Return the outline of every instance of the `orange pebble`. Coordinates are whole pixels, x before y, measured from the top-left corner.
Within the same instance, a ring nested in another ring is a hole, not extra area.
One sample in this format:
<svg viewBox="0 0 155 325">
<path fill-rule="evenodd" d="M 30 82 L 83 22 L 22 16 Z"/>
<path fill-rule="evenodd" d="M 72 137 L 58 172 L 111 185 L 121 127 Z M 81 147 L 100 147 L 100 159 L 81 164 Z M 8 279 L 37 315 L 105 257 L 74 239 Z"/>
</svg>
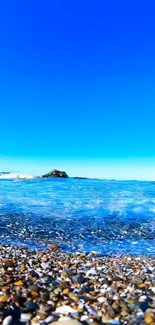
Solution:
<svg viewBox="0 0 155 325">
<path fill-rule="evenodd" d="M 23 284 L 24 283 L 20 280 L 14 283 L 16 284 L 14 285 L 18 286 L 22 286 Z"/>
<path fill-rule="evenodd" d="M 40 295 L 36 292 L 32 291 L 31 293 L 33 297 L 38 297 Z"/>
<path fill-rule="evenodd" d="M 63 290 L 64 295 L 65 294 L 68 294 L 70 292 L 69 288 L 67 288 Z"/>
<path fill-rule="evenodd" d="M 1 296 L 0 297 L 0 302 L 7 302 L 8 298 L 8 296 L 7 295 L 3 295 Z"/>
<path fill-rule="evenodd" d="M 145 288 L 146 286 L 146 284 L 144 283 L 142 283 L 137 286 L 140 288 Z"/>
</svg>

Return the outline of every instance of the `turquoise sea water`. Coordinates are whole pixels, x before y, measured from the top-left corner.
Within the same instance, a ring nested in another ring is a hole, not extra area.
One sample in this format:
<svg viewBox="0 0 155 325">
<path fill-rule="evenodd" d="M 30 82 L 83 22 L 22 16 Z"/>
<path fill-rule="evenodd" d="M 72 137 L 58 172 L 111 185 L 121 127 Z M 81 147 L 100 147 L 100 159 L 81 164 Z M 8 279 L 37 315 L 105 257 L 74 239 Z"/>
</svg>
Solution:
<svg viewBox="0 0 155 325">
<path fill-rule="evenodd" d="M 20 181 L 14 180 L 0 179 L 0 243 L 12 243 L 41 248 L 46 246 L 52 242 L 59 244 L 63 248 L 69 251 L 89 251 L 94 250 L 102 254 L 108 254 L 115 253 L 120 254 L 125 253 L 140 254 L 138 253 L 151 254 L 155 254 L 155 182 L 119 181 L 64 179 L 41 179 Z"/>
</svg>

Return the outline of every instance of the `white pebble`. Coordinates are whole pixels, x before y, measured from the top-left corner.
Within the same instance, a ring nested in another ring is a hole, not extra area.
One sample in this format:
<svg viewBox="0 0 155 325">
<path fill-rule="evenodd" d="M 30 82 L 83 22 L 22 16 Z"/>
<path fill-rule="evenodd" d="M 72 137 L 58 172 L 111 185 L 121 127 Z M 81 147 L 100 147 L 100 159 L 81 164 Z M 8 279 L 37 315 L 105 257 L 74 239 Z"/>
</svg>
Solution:
<svg viewBox="0 0 155 325">
<path fill-rule="evenodd" d="M 155 292 L 155 287 L 154 287 L 149 288 L 153 291 L 154 294 Z"/>
<path fill-rule="evenodd" d="M 48 268 L 49 266 L 49 264 L 44 262 L 43 263 L 42 261 L 41 266 L 44 270 Z"/>
<path fill-rule="evenodd" d="M 113 301 L 114 300 L 116 301 L 120 299 L 120 296 L 117 294 L 116 293 L 113 297 Z"/>
<path fill-rule="evenodd" d="M 102 288 L 101 287 L 100 292 L 101 294 L 105 294 L 106 293 L 106 289 Z"/>
<path fill-rule="evenodd" d="M 106 285 L 105 283 L 102 287 L 105 289 L 109 288 L 108 287 L 107 283 Z"/>
<path fill-rule="evenodd" d="M 98 301 L 101 303 L 105 302 L 105 297 L 100 297 L 99 296 Z"/>
<path fill-rule="evenodd" d="M 141 297 L 140 295 L 139 301 L 142 302 L 146 300 L 147 300 L 147 296 L 146 295 L 142 295 Z"/>
<path fill-rule="evenodd" d="M 30 320 L 32 316 L 30 313 L 22 313 L 21 316 L 20 320 L 21 322 L 25 322 L 25 323 L 29 321 L 30 321 Z"/>
<path fill-rule="evenodd" d="M 78 311 L 74 309 L 67 305 L 62 305 L 64 306 L 57 307 L 55 312 L 58 314 L 68 315 L 69 313 L 73 315 L 78 315 Z"/>
<path fill-rule="evenodd" d="M 91 268 L 88 272 L 87 270 L 86 276 L 90 275 L 88 274 L 96 275 L 97 273 L 95 269 L 93 268 Z"/>
<path fill-rule="evenodd" d="M 87 315 L 83 315 L 80 320 L 81 321 L 85 321 L 89 318 L 88 317 Z"/>
<path fill-rule="evenodd" d="M 137 313 L 137 317 L 139 318 L 143 318 L 144 317 L 144 313 L 140 311 L 140 312 Z"/>
<path fill-rule="evenodd" d="M 3 323 L 1 324 L 5 325 L 9 325 L 10 324 L 12 320 L 12 316 L 7 316 L 3 321 Z"/>
<path fill-rule="evenodd" d="M 52 316 L 48 316 L 45 320 L 46 323 L 50 323 L 53 322 L 54 317 Z"/>
</svg>

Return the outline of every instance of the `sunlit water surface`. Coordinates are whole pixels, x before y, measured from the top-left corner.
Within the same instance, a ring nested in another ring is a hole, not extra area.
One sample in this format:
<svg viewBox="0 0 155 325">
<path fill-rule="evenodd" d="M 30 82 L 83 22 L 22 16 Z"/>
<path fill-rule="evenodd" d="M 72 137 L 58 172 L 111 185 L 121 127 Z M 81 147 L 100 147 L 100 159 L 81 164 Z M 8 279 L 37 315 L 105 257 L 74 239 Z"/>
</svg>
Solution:
<svg viewBox="0 0 155 325">
<path fill-rule="evenodd" d="M 115 253 L 120 254 L 125 253 L 140 254 L 138 253 L 151 254 L 155 254 L 155 182 L 117 181 L 66 179 L 52 179 L 48 180 L 41 179 L 20 181 L 14 180 L 0 179 L 0 243 L 10 243 L 42 248 L 53 242 L 58 244 L 67 251 L 90 251 L 94 250 L 102 254 L 108 254 Z"/>
</svg>

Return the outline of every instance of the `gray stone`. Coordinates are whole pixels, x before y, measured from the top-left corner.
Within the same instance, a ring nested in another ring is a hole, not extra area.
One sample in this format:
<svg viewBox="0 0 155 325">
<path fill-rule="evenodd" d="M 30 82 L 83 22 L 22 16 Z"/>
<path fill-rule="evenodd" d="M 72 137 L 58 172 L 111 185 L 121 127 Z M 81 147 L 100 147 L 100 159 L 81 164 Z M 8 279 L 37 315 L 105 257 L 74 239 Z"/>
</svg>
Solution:
<svg viewBox="0 0 155 325">
<path fill-rule="evenodd" d="M 48 173 L 43 175 L 42 178 L 68 178 L 69 177 L 65 171 L 60 171 L 56 169 L 54 169 Z"/>
</svg>

